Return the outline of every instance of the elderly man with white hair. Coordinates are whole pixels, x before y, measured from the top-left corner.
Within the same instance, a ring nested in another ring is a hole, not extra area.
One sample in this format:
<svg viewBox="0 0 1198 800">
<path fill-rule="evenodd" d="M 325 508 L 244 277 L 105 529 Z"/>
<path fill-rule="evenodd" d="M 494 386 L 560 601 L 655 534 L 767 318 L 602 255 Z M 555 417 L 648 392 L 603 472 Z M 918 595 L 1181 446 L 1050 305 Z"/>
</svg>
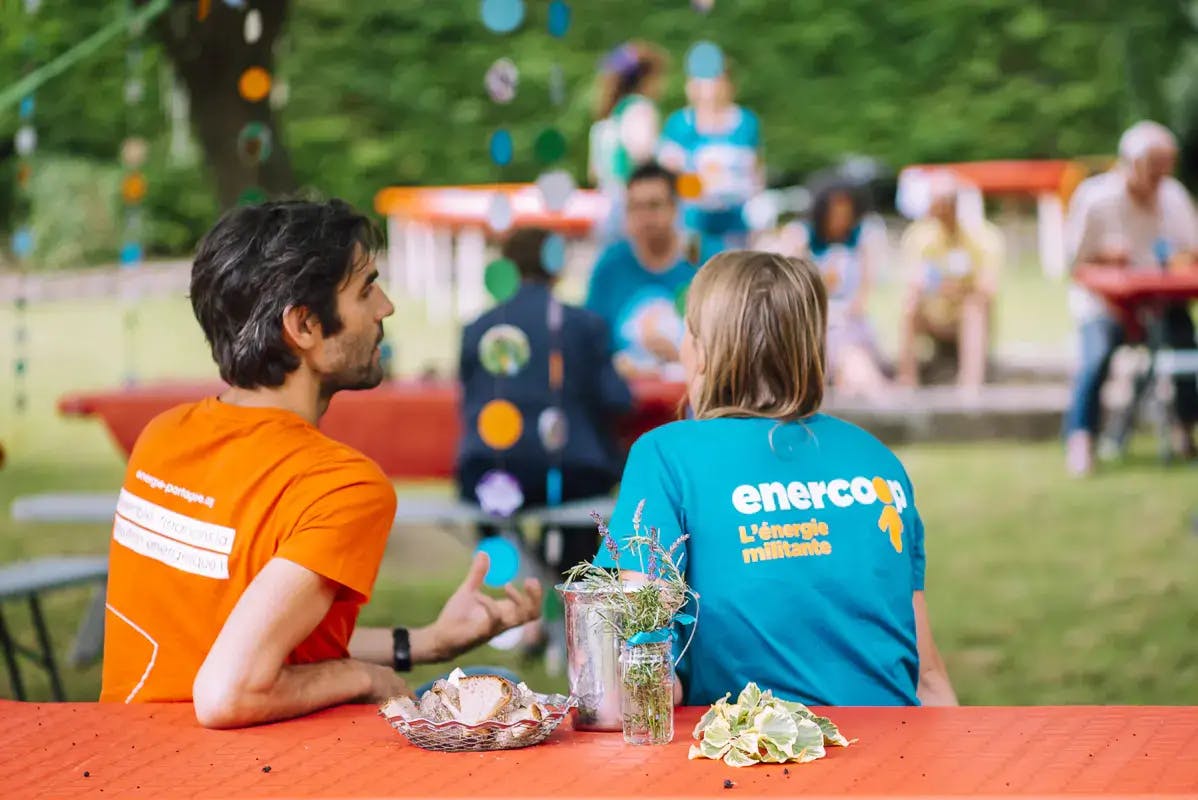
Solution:
<svg viewBox="0 0 1198 800">
<path fill-rule="evenodd" d="M 1166 269 L 1198 259 L 1198 215 L 1183 185 L 1172 176 L 1178 153 L 1177 140 L 1167 128 L 1155 122 L 1141 121 L 1126 131 L 1119 141 L 1119 161 L 1111 170 L 1081 182 L 1071 199 L 1066 228 L 1067 257 L 1071 265 L 1102 264 L 1133 269 Z M 1067 468 L 1073 476 L 1084 476 L 1093 470 L 1094 440 L 1099 426 L 1101 389 L 1114 351 L 1125 339 L 1125 331 L 1100 298 L 1076 284 L 1070 290 L 1070 309 L 1079 327 L 1081 352 L 1071 404 L 1064 421 Z M 1192 376 L 1179 376 L 1175 381 L 1175 405 L 1179 424 L 1173 432 L 1175 450 L 1186 458 L 1194 458 L 1193 424 L 1198 418 L 1198 389 Z M 1194 327 L 1185 304 L 1165 309 L 1160 320 L 1162 340 L 1170 347 L 1194 348 Z"/>
<path fill-rule="evenodd" d="M 1003 255 L 1003 240 L 996 227 L 982 219 L 964 219 L 958 212 L 958 199 L 966 186 L 948 171 L 929 175 L 927 187 L 928 205 L 926 216 L 912 224 L 903 235 L 900 248 L 904 269 L 908 277 L 908 289 L 902 312 L 898 360 L 898 380 L 902 385 L 915 386 L 918 382 L 917 338 L 924 336 L 937 343 L 956 347 L 958 362 L 958 384 L 963 388 L 976 391 L 983 384 L 989 344 L 990 315 Z"/>
</svg>

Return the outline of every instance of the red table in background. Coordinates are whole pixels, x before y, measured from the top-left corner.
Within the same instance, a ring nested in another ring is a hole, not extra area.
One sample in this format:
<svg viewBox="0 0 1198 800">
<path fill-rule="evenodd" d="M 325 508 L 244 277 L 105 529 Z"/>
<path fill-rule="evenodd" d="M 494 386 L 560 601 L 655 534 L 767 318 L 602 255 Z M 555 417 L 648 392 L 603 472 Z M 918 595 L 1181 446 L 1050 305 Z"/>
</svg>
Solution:
<svg viewBox="0 0 1198 800">
<path fill-rule="evenodd" d="M 541 745 L 521 750 L 451 754 L 426 752 L 410 745 L 367 706 L 335 708 L 303 719 L 239 731 L 212 732 L 197 727 L 190 705 L 36 705 L 0 702 L 0 796 L 7 800 L 151 798 L 530 798 L 718 798 L 736 800 L 759 797 L 1062 797 L 1067 799 L 1198 796 L 1198 707 L 1087 707 L 839 708 L 826 711 L 855 743 L 847 749 L 830 748 L 827 758 L 807 765 L 760 765 L 738 769 L 710 760 L 687 761 L 691 733 L 702 709 L 678 709 L 674 742 L 662 747 L 625 746 L 619 733 L 575 733 L 566 724 Z"/>
<path fill-rule="evenodd" d="M 1146 270 L 1135 270 L 1119 267 L 1090 265 L 1079 267 L 1074 274 L 1074 279 L 1081 285 L 1102 297 L 1113 310 L 1131 338 L 1139 338 L 1143 334 L 1139 311 L 1146 306 L 1184 302 L 1198 298 L 1198 267 L 1187 270 L 1166 272 L 1158 269 Z"/>
<path fill-rule="evenodd" d="M 376 461 L 386 474 L 397 479 L 439 479 L 452 477 L 460 433 L 459 394 L 456 382 L 392 381 L 371 390 L 341 392 L 335 395 L 319 426 L 326 434 L 351 446 Z M 121 450 L 128 455 L 142 429 L 156 415 L 176 405 L 219 394 L 225 385 L 214 382 L 157 384 L 101 392 L 72 394 L 59 399 L 58 408 L 63 415 L 101 418 Z M 683 384 L 654 381 L 633 382 L 634 409 L 620 424 L 620 436 L 626 447 L 642 433 L 676 418 L 678 404 L 684 392 Z"/>
</svg>

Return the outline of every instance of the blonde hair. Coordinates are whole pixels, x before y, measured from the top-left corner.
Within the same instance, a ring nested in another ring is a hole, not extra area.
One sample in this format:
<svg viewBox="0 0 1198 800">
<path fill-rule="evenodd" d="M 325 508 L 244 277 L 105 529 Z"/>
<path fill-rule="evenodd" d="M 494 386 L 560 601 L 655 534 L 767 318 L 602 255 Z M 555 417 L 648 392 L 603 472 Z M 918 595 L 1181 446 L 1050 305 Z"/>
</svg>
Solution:
<svg viewBox="0 0 1198 800">
<path fill-rule="evenodd" d="M 702 385 L 693 410 L 696 418 L 749 416 L 791 421 L 809 416 L 819 410 L 824 394 L 827 292 L 817 269 L 809 260 L 756 251 L 728 251 L 712 257 L 698 272 L 688 292 L 686 322 L 705 363 Z"/>
</svg>

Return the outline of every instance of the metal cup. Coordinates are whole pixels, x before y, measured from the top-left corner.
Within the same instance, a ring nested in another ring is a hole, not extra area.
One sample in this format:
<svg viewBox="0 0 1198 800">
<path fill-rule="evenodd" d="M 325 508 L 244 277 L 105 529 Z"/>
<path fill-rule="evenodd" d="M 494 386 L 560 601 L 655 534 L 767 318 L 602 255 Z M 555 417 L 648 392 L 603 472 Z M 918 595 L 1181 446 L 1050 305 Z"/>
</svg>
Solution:
<svg viewBox="0 0 1198 800">
<path fill-rule="evenodd" d="M 620 642 L 610 623 L 618 620 L 605 621 L 601 614 L 606 613 L 610 619 L 614 612 L 610 591 L 588 589 L 577 585 L 559 584 L 555 588 L 561 597 L 564 607 L 568 677 L 570 692 L 579 701 L 574 726 L 576 730 L 609 731 L 622 731 L 619 649 Z"/>
</svg>

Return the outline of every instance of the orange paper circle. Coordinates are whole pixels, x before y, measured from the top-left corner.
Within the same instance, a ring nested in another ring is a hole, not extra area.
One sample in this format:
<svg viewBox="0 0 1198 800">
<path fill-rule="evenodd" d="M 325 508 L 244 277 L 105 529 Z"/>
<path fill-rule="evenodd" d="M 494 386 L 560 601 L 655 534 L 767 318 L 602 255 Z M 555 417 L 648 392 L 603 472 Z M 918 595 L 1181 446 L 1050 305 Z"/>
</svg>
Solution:
<svg viewBox="0 0 1198 800">
<path fill-rule="evenodd" d="M 702 184 L 698 175 L 691 173 L 680 175 L 677 182 L 677 189 L 680 196 L 685 199 L 698 199 L 702 194 Z"/>
<path fill-rule="evenodd" d="M 480 411 L 477 425 L 479 434 L 486 445 L 497 450 L 505 450 L 513 446 L 520 438 L 523 428 L 523 420 L 519 410 L 510 401 L 498 399 L 488 402 Z"/>
<path fill-rule="evenodd" d="M 271 76 L 265 69 L 258 67 L 251 67 L 242 74 L 239 81 L 239 92 L 244 99 L 251 102 L 259 102 L 268 96 L 271 88 Z"/>
<path fill-rule="evenodd" d="M 122 195 L 125 201 L 129 203 L 139 203 L 145 196 L 147 187 L 145 179 L 140 173 L 131 173 L 122 181 Z"/>
<path fill-rule="evenodd" d="M 17 182 L 20 187 L 24 187 L 27 186 L 32 175 L 32 169 L 30 165 L 22 163 L 17 170 Z"/>
</svg>

